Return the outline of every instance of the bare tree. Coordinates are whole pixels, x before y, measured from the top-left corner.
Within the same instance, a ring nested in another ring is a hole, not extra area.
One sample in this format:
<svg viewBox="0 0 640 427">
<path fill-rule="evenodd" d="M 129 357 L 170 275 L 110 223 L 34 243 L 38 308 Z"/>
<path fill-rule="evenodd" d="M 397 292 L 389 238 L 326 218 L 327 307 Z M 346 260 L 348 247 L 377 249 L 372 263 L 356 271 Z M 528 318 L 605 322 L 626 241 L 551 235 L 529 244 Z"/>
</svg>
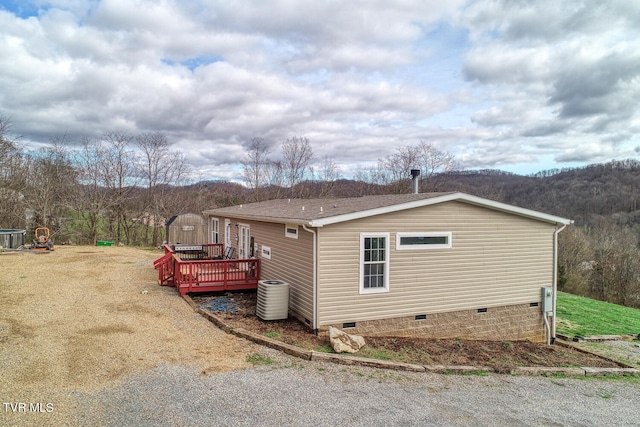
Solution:
<svg viewBox="0 0 640 427">
<path fill-rule="evenodd" d="M 616 224 L 605 218 L 600 218 L 596 225 L 586 228 L 571 226 L 561 233 L 559 239 L 559 288 L 580 295 L 632 307 L 640 308 L 640 282 L 637 275 L 640 270 L 640 250 L 638 244 L 638 236 L 629 227 Z"/>
<path fill-rule="evenodd" d="M 559 251 L 558 258 L 559 279 L 558 286 L 560 290 L 580 295 L 588 295 L 590 290 L 589 279 L 595 264 L 595 257 L 589 239 L 584 230 L 571 224 L 566 230 L 559 234 L 558 247 Z"/>
<path fill-rule="evenodd" d="M 140 134 L 135 140 L 142 153 L 141 166 L 141 173 L 146 183 L 147 189 L 144 210 L 141 214 L 140 218 L 145 227 L 145 244 L 149 244 L 149 231 L 151 231 L 151 244 L 157 247 L 162 232 L 165 218 L 174 210 L 179 210 L 179 206 L 174 206 L 166 197 L 171 186 L 180 184 L 187 171 L 187 167 L 184 156 L 180 153 L 171 151 L 168 139 L 163 133 L 157 132 Z"/>
<path fill-rule="evenodd" d="M 270 161 L 267 157 L 270 151 L 269 146 L 263 138 L 259 137 L 253 137 L 250 141 L 246 151 L 246 157 L 242 160 L 244 180 L 253 191 L 254 201 L 261 201 L 261 188 L 268 182 L 269 165 Z"/>
<path fill-rule="evenodd" d="M 125 132 L 111 132 L 103 135 L 101 143 L 105 146 L 105 155 L 104 164 L 106 174 L 109 175 L 109 181 L 110 185 L 113 189 L 111 196 L 112 215 L 111 216 L 110 225 L 115 224 L 115 239 L 117 243 L 121 242 L 123 233 L 125 234 L 126 244 L 130 243 L 129 228 L 129 216 L 127 215 L 126 204 L 138 180 L 135 168 L 135 157 L 130 147 L 134 137 Z"/>
<path fill-rule="evenodd" d="M 15 153 L 16 149 L 15 143 L 9 138 L 9 133 L 12 126 L 12 123 L 9 117 L 6 116 L 2 113 L 0 113 L 0 172 L 4 167 L 5 163 L 9 160 L 11 155 Z"/>
<path fill-rule="evenodd" d="M 437 190 L 441 182 L 438 178 L 438 174 L 454 170 L 457 166 L 454 157 L 450 154 L 444 151 L 438 149 L 431 144 L 422 141 L 416 146 L 405 146 L 397 147 L 395 153 L 378 160 L 379 168 L 383 180 L 390 188 L 391 192 L 396 193 L 405 193 L 410 191 L 411 187 L 409 184 L 411 169 L 420 169 L 421 173 L 421 191 L 431 192 Z"/>
<path fill-rule="evenodd" d="M 380 162 L 376 167 L 357 167 L 354 173 L 354 178 L 357 184 L 357 196 L 372 195 L 384 194 L 384 187 L 387 183 L 386 173 L 381 167 Z"/>
<path fill-rule="evenodd" d="M 76 229 L 80 234 L 80 239 L 96 244 L 98 237 L 100 220 L 108 210 L 112 209 L 110 194 L 113 188 L 113 176 L 108 169 L 109 162 L 107 150 L 99 141 L 86 138 L 82 141 L 83 147 L 78 154 L 77 161 L 80 172 L 81 192 L 75 199 L 75 206 L 77 221 Z"/>
<path fill-rule="evenodd" d="M 54 232 L 59 232 L 69 209 L 68 195 L 72 193 L 74 187 L 77 183 L 77 171 L 72 162 L 69 152 L 66 147 L 68 143 L 65 135 L 50 138 L 50 146 L 38 152 L 28 153 L 25 165 L 28 171 L 27 179 L 28 191 L 25 196 L 29 206 L 33 212 L 33 220 L 36 226 L 48 227 Z"/>
<path fill-rule="evenodd" d="M 458 166 L 453 155 L 437 148 L 431 144 L 421 141 L 416 148 L 416 154 L 417 166 L 421 171 L 421 190 L 425 192 L 437 191 L 443 181 L 439 179 L 437 175 L 455 170 Z"/>
<path fill-rule="evenodd" d="M 283 163 L 282 161 L 275 160 L 269 160 L 266 165 L 266 183 L 268 192 L 267 197 L 270 199 L 278 199 L 283 197 L 282 190 L 285 183 L 285 175 Z"/>
<path fill-rule="evenodd" d="M 282 144 L 282 150 L 284 174 L 290 193 L 293 198 L 302 194 L 303 190 L 300 186 L 296 191 L 295 187 L 303 182 L 305 175 L 313 157 L 312 149 L 309 140 L 305 137 L 292 137 L 285 140 Z"/>
<path fill-rule="evenodd" d="M 17 146 L 15 140 L 9 136 L 12 125 L 10 118 L 0 112 L 0 222 L 4 227 L 15 228 L 21 228 L 26 227 L 26 219 L 24 213 L 26 208 L 24 195 L 26 188 L 26 172 L 23 161 L 23 153 Z"/>
<path fill-rule="evenodd" d="M 638 248 L 638 237 L 627 227 L 617 225 L 607 220 L 603 220 L 590 231 L 591 244 L 594 249 L 594 266 L 591 276 L 591 297 L 618 304 L 634 307 L 640 307 L 638 294 L 640 290 L 640 284 L 638 280 L 638 271 L 640 271 L 640 252 Z"/>
<path fill-rule="evenodd" d="M 327 197 L 331 195 L 336 181 L 338 177 L 338 172 L 336 164 L 331 156 L 325 156 L 317 170 L 312 165 L 309 169 L 314 181 L 317 181 L 320 185 L 320 197 Z"/>
<path fill-rule="evenodd" d="M 382 181 L 389 187 L 392 193 L 406 193 L 410 191 L 411 187 L 408 183 L 410 179 L 410 170 L 418 168 L 417 151 L 415 147 L 408 146 L 396 147 L 396 153 L 387 156 L 379 160 L 379 173 Z"/>
<path fill-rule="evenodd" d="M 138 180 L 134 154 L 130 147 L 133 137 L 126 132 L 110 132 L 97 139 L 84 138 L 82 142 L 83 146 L 78 152 L 76 162 L 81 173 L 80 178 L 82 183 L 75 205 L 78 221 L 76 229 L 81 238 L 95 244 L 101 234 L 105 238 L 112 239 L 119 243 L 124 239 L 126 244 L 131 244 L 129 233 L 132 221 L 127 205 Z"/>
</svg>

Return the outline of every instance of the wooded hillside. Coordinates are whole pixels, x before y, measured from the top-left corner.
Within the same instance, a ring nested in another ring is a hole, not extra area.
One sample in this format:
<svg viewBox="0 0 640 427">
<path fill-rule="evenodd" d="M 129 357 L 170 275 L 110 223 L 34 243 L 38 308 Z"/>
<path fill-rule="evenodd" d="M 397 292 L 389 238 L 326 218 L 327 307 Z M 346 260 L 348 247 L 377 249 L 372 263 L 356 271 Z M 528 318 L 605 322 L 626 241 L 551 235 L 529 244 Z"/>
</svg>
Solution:
<svg viewBox="0 0 640 427">
<path fill-rule="evenodd" d="M 8 137 L 9 121 L 0 114 L 0 229 L 27 229 L 29 242 L 35 227 L 50 227 L 57 243 L 96 244 L 96 240 L 108 240 L 128 245 L 157 246 L 165 239 L 164 222 L 174 215 L 187 212 L 200 213 L 207 209 L 276 198 L 351 197 L 372 194 L 409 193 L 412 187 L 409 170 L 418 167 L 422 172 L 420 192 L 459 191 L 571 219 L 576 223 L 559 234 L 559 288 L 573 293 L 634 307 L 640 307 L 640 214 L 638 208 L 640 193 L 640 163 L 635 160 L 616 161 L 579 168 L 544 171 L 532 176 L 522 176 L 493 170 L 475 171 L 457 171 L 452 156 L 425 142 L 415 146 L 399 147 L 396 153 L 380 159 L 376 168 L 353 170 L 353 179 L 339 179 L 334 161 L 328 158 L 313 167 L 311 146 L 307 138 L 290 138 L 282 143 L 282 152 L 271 159 L 269 147 L 261 137 L 253 139 L 242 162 L 244 172 L 237 178 L 245 184 L 219 181 L 185 185 L 188 167 L 183 156 L 170 150 L 170 143 L 162 133 L 129 134 L 118 132 L 108 133 L 99 138 L 72 145 L 64 136 L 52 138 L 49 148 L 28 152 L 14 139 Z"/>
<path fill-rule="evenodd" d="M 640 194 L 640 163 L 634 159 L 593 165 L 581 168 L 546 171 L 532 176 L 520 176 L 494 171 L 464 172 L 449 173 L 442 188 L 448 190 L 462 191 L 519 206 L 573 219 L 575 223 L 559 234 L 559 288 L 576 294 L 633 307 L 640 308 L 640 212 L 637 207 Z"/>
<path fill-rule="evenodd" d="M 442 187 L 443 191 L 461 191 L 536 210 L 573 219 L 577 225 L 593 225 L 605 217 L 612 218 L 616 223 L 632 225 L 640 221 L 638 210 L 640 197 L 640 162 L 632 160 L 590 165 L 582 168 L 543 171 L 533 176 L 522 176 L 496 171 L 468 171 L 448 173 Z"/>
</svg>

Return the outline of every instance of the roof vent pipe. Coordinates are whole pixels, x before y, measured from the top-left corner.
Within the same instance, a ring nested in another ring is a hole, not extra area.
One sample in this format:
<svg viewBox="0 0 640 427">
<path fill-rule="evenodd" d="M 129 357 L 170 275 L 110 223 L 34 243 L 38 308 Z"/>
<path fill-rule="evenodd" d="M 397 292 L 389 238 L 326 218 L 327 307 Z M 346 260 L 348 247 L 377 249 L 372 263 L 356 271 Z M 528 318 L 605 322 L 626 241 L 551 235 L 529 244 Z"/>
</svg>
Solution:
<svg viewBox="0 0 640 427">
<path fill-rule="evenodd" d="M 419 192 L 419 181 L 420 173 L 421 173 L 419 169 L 411 169 L 410 174 L 411 172 L 412 180 L 412 190 L 413 194 L 418 194 Z"/>
</svg>

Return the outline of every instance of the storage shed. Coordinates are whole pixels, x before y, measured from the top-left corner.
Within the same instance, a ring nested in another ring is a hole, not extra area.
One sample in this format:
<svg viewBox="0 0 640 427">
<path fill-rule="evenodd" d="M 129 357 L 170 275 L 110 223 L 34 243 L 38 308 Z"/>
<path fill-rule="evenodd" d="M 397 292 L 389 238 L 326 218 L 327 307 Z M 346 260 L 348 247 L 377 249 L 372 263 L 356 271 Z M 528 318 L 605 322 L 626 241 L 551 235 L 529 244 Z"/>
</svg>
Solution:
<svg viewBox="0 0 640 427">
<path fill-rule="evenodd" d="M 203 216 L 191 213 L 186 213 L 172 216 L 166 223 L 166 239 L 168 244 L 202 244 L 208 242 L 208 229 L 207 222 Z"/>
<path fill-rule="evenodd" d="M 17 249 L 25 244 L 25 240 L 26 230 L 8 229 L 0 229 L 0 247 L 7 249 Z"/>
<path fill-rule="evenodd" d="M 557 235 L 571 220 L 462 193 L 424 193 L 387 195 L 332 199 L 305 199 L 275 200 L 204 211 L 219 232 L 214 237 L 233 247 L 243 257 L 260 257 L 262 278 L 268 280 L 284 280 L 290 285 L 289 310 L 313 330 L 326 330 L 330 325 L 363 335 L 414 336 L 433 338 L 462 338 L 542 341 L 555 335 L 555 288 L 557 273 Z M 552 296 L 552 305 L 542 298 L 542 288 Z"/>
</svg>

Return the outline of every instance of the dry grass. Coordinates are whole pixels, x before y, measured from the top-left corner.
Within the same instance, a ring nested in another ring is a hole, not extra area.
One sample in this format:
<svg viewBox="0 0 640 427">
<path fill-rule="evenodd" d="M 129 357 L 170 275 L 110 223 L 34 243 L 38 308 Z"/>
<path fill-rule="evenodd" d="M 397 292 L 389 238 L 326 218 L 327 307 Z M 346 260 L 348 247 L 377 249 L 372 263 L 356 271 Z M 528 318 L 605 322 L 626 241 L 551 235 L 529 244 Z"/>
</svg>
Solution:
<svg viewBox="0 0 640 427">
<path fill-rule="evenodd" d="M 0 253 L 0 260 L 0 396 L 4 402 L 52 402 L 56 410 L 47 419 L 54 424 L 71 424 L 74 404 L 72 392 L 96 392 L 131 374 L 167 364 L 190 365 L 204 372 L 217 372 L 247 367 L 246 354 L 255 351 L 255 346 L 220 331 L 194 312 L 178 295 L 175 289 L 158 286 L 156 273 L 151 262 L 161 254 L 156 252 L 117 247 L 58 247 L 55 252 L 46 254 L 22 253 Z"/>
</svg>

